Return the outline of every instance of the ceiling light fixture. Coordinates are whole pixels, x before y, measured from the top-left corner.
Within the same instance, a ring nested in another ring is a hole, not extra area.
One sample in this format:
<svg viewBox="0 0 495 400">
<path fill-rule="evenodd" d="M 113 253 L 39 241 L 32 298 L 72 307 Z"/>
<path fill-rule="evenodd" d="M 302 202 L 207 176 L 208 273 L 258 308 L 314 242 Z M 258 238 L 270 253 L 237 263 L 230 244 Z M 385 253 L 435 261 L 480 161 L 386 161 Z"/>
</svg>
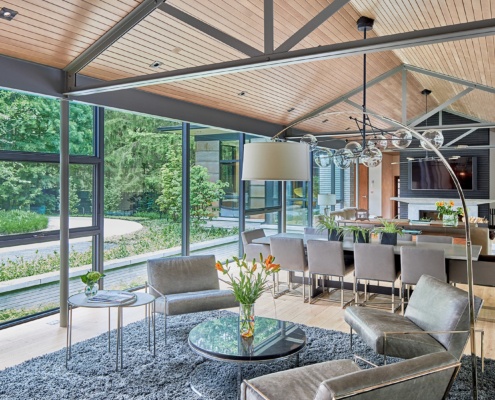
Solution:
<svg viewBox="0 0 495 400">
<path fill-rule="evenodd" d="M 237 94 L 240 96 L 246 96 L 247 94 L 247 92 L 246 91 L 242 91 Z"/>
<path fill-rule="evenodd" d="M 291 109 L 290 107 L 287 111 L 287 112 L 291 112 L 295 110 L 295 109 L 293 106 Z"/>
<path fill-rule="evenodd" d="M 3 6 L 0 10 L 0 18 L 10 21 L 18 14 L 18 12 L 4 7 Z"/>
<path fill-rule="evenodd" d="M 161 67 L 160 66 L 164 63 L 160 61 L 155 61 L 151 63 L 150 66 L 150 67 L 155 68 Z"/>
<path fill-rule="evenodd" d="M 443 145 L 444 137 L 442 133 L 438 130 L 431 129 L 425 131 L 422 135 L 425 139 L 427 141 L 437 148 L 439 148 Z M 428 112 L 428 96 L 433 92 L 429 89 L 425 89 L 420 92 L 425 96 L 425 114 L 429 113 Z M 429 150 L 426 144 L 423 140 L 420 144 L 425 150 Z M 429 121 L 426 119 L 425 124 L 427 126 Z"/>
</svg>

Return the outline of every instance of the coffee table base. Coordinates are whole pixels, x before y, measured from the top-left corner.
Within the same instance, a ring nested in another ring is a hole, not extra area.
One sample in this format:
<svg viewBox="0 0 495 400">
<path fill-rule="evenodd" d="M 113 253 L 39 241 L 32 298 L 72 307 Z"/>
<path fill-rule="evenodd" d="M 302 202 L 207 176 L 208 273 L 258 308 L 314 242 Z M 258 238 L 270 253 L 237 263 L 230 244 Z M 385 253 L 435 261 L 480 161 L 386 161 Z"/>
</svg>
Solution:
<svg viewBox="0 0 495 400">
<path fill-rule="evenodd" d="M 235 400 L 240 399 L 240 389 L 242 381 L 245 377 L 248 379 L 274 372 L 281 370 L 285 370 L 299 366 L 299 353 L 282 359 L 251 363 L 247 362 L 237 363 L 232 363 L 221 361 L 206 360 L 202 363 L 198 365 L 190 375 L 190 384 L 191 390 L 203 399 L 212 399 Z M 263 370 L 252 371 L 252 367 L 255 365 Z"/>
</svg>

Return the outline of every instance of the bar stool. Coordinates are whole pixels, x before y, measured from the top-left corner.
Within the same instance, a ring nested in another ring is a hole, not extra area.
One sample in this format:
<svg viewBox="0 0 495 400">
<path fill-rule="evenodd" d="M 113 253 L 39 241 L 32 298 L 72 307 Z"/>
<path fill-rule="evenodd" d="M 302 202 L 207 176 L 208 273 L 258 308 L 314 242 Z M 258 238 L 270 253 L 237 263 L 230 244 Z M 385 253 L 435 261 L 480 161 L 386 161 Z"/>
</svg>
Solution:
<svg viewBox="0 0 495 400">
<path fill-rule="evenodd" d="M 427 248 L 403 246 L 400 250 L 401 260 L 401 312 L 404 313 L 405 306 L 406 288 L 407 290 L 407 297 L 409 302 L 410 285 L 416 285 L 420 278 L 423 274 L 432 276 L 444 282 L 447 282 L 445 255 L 444 251 L 439 249 L 431 249 Z"/>
<path fill-rule="evenodd" d="M 303 302 L 306 302 L 305 288 L 306 284 L 306 272 L 308 268 L 303 239 L 294 238 L 272 237 L 270 239 L 270 248 L 271 253 L 275 258 L 275 262 L 280 265 L 281 270 L 289 271 L 289 287 L 288 291 L 275 293 L 275 297 L 290 292 L 291 274 L 295 272 L 302 272 L 303 277 L 302 281 L 303 287 Z M 277 288 L 279 287 L 277 278 Z"/>
<path fill-rule="evenodd" d="M 343 309 L 344 307 L 344 277 L 355 269 L 353 265 L 346 266 L 344 260 L 343 243 L 336 241 L 308 240 L 307 243 L 307 248 L 309 272 L 310 282 L 314 274 L 323 276 L 323 294 L 325 291 L 325 277 L 330 276 L 335 276 L 339 278 L 340 284 L 341 298 L 340 302 Z M 348 305 L 352 300 L 345 304 Z"/>
<path fill-rule="evenodd" d="M 395 303 L 395 280 L 399 277 L 400 272 L 396 270 L 394 250 L 394 246 L 390 245 L 374 244 L 354 243 L 354 286 L 355 304 L 360 306 L 359 299 L 358 288 L 359 280 L 372 280 L 390 282 L 392 286 L 391 292 L 392 300 L 392 312 L 396 310 Z M 365 285 L 365 301 L 366 299 L 366 284 Z"/>
</svg>

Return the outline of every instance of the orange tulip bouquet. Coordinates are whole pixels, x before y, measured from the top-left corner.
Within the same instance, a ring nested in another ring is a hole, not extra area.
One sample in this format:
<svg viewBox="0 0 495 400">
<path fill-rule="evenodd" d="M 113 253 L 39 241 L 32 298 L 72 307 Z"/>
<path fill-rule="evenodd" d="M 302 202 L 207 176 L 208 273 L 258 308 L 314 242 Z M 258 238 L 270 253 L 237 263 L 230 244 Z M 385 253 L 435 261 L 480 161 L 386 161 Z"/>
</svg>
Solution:
<svg viewBox="0 0 495 400">
<path fill-rule="evenodd" d="M 241 259 L 233 256 L 236 265 L 235 269 L 231 267 L 227 260 L 223 266 L 218 260 L 216 263 L 216 269 L 228 277 L 228 280 L 222 280 L 230 286 L 235 297 L 240 303 L 239 316 L 239 323 L 240 333 L 242 337 L 247 338 L 253 336 L 254 332 L 254 322 L 255 318 L 254 307 L 255 302 L 267 288 L 268 277 L 273 274 L 279 272 L 280 268 L 280 264 L 274 264 L 275 258 L 270 255 L 265 259 L 260 253 L 260 261 L 253 259 L 250 266 L 246 260 L 246 255 Z"/>
<path fill-rule="evenodd" d="M 462 207 L 453 208 L 455 204 L 452 200 L 450 201 L 438 201 L 435 203 L 439 216 L 443 221 L 443 226 L 457 226 L 458 222 L 458 216 L 464 215 Z"/>
</svg>

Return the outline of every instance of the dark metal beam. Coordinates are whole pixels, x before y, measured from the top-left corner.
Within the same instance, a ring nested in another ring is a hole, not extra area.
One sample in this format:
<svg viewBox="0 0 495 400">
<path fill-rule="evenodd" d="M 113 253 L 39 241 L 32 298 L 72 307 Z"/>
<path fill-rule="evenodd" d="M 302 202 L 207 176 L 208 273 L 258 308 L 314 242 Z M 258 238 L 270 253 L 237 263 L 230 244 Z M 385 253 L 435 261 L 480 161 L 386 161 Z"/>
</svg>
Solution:
<svg viewBox="0 0 495 400">
<path fill-rule="evenodd" d="M 265 54 L 272 54 L 274 51 L 274 11 L 273 0 L 264 0 L 264 50 Z"/>
<path fill-rule="evenodd" d="M 126 78 L 80 88 L 69 92 L 68 95 L 78 96 L 154 85 L 222 75 L 233 73 L 245 72 L 300 63 L 311 62 L 360 55 L 368 53 L 387 51 L 410 47 L 420 46 L 457 40 L 463 40 L 495 34 L 495 18 L 478 21 L 409 32 L 323 46 L 315 48 L 297 50 L 284 53 L 276 53 L 268 56 L 264 55 L 245 59 L 229 61 L 210 65 L 192 67 L 173 71 L 166 71 L 148 75 Z"/>
<path fill-rule="evenodd" d="M 162 11 L 187 24 L 202 32 L 239 51 L 251 57 L 263 55 L 263 53 L 255 48 L 228 34 L 174 7 L 166 3 L 162 3 L 158 8 Z"/>
<path fill-rule="evenodd" d="M 63 69 L 71 75 L 76 74 L 108 48 L 158 7 L 165 0 L 145 0 L 109 30 Z"/>
<path fill-rule="evenodd" d="M 326 21 L 343 7 L 348 4 L 350 0 L 335 0 L 309 21 L 295 33 L 290 37 L 275 50 L 275 52 L 286 52 L 290 50 L 302 40 Z"/>
<path fill-rule="evenodd" d="M 451 82 L 460 84 L 469 87 L 484 91 L 491 93 L 495 93 L 495 87 L 488 86 L 463 79 L 449 75 L 440 73 L 433 71 L 428 70 L 414 66 L 406 64 L 405 67 L 408 71 L 415 72 L 425 75 L 431 76 L 437 78 Z"/>
<path fill-rule="evenodd" d="M 182 199 L 181 203 L 182 209 L 182 218 L 181 225 L 182 227 L 181 256 L 190 256 L 190 204 L 191 206 L 190 197 L 190 169 L 191 165 L 190 160 L 191 156 L 190 147 L 191 142 L 190 131 L 190 124 L 184 121 L 182 124 L 182 184 L 181 182 L 182 190 Z"/>
</svg>

